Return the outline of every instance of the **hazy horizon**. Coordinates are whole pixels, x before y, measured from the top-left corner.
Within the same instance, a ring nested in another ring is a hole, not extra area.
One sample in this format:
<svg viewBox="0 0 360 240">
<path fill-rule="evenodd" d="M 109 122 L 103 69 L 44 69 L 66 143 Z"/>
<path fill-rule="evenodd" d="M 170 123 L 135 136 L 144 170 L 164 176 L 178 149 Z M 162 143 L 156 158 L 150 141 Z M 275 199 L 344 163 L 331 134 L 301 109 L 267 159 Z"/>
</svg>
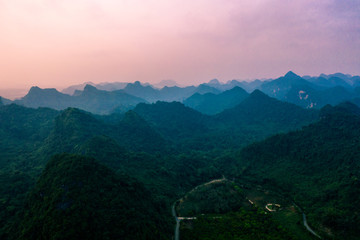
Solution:
<svg viewBox="0 0 360 240">
<path fill-rule="evenodd" d="M 36 85 L 33 85 L 29 87 L 17 88 L 0 88 L 0 97 L 4 97 L 11 100 L 19 99 L 27 94 L 31 87 L 39 87 L 43 89 L 50 88 L 54 88 L 58 91 L 61 92 L 67 88 L 85 84 L 96 85 L 116 83 L 134 83 L 138 81 L 138 80 L 130 82 L 113 81 L 113 82 L 108 81 L 100 82 L 81 82 L 59 87 L 54 86 L 44 87 Z M 176 86 L 180 87 L 184 87 L 194 85 L 192 86 L 197 86 L 204 83 L 208 83 L 214 79 L 218 80 L 221 84 L 225 84 L 233 80 L 249 82 L 260 80 L 260 81 L 273 80 L 279 78 L 285 75 L 287 72 L 279 76 L 272 78 L 248 79 L 234 79 L 224 80 L 213 78 L 203 82 L 197 83 L 181 84 L 174 80 L 170 79 L 163 80 L 156 82 L 152 83 L 141 81 L 139 81 L 142 85 L 146 85 L 150 84 L 151 86 L 156 88 L 156 84 L 160 84 L 163 82 L 169 82 L 176 83 Z M 316 76 L 309 75 L 307 74 L 298 76 L 302 77 L 306 76 L 315 77 L 320 77 L 321 74 L 330 75 L 339 73 L 339 72 L 335 73 L 322 73 Z M 357 76 L 358 75 L 353 75 L 346 73 L 341 73 L 342 74 L 353 76 Z M 170 85 L 164 84 L 166 87 Z M 289 70 L 288 72 L 294 72 Z M 298 75 L 296 72 L 293 73 Z"/>
<path fill-rule="evenodd" d="M 277 0 L 237 1 L 201 0 L 191 1 L 137 0 L 133 1 L 97 0 L 88 1 L 28 0 L 0 0 L 0 49 L 2 53 L 0 57 L 0 89 L 29 89 L 32 85 L 44 88 L 53 87 L 59 89 L 85 82 L 132 82 L 137 81 L 155 83 L 168 79 L 173 80 L 182 85 L 199 84 L 216 78 L 223 82 L 233 79 L 241 79 L 276 78 L 291 70 L 300 76 L 307 75 L 317 76 L 323 73 L 329 74 L 339 72 L 354 75 L 360 75 L 360 9 L 360 1 L 321 0 L 316 2 L 308 0 L 283 1 Z"/>
</svg>

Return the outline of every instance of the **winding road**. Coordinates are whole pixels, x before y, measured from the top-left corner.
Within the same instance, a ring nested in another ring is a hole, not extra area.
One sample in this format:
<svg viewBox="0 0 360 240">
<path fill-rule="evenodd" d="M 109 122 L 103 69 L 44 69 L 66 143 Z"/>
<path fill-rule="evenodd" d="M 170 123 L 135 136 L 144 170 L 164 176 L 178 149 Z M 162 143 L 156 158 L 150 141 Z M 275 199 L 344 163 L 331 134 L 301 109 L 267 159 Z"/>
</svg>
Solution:
<svg viewBox="0 0 360 240">
<path fill-rule="evenodd" d="M 173 204 L 172 209 L 172 214 L 176 221 L 175 234 L 175 236 L 174 240 L 179 240 L 179 238 L 180 240 L 179 235 L 180 219 L 177 217 L 176 213 L 175 206 L 177 202 L 177 201 Z"/>
<path fill-rule="evenodd" d="M 306 229 L 315 236 L 321 239 L 321 237 L 310 228 L 307 222 L 306 216 L 304 212 L 302 212 L 303 218 L 303 223 Z"/>
<path fill-rule="evenodd" d="M 176 207 L 176 203 L 182 199 L 181 197 L 180 199 L 175 202 L 174 203 L 172 207 L 172 214 L 176 221 L 176 225 L 175 230 L 174 240 L 180 240 L 180 234 L 179 230 L 180 226 L 180 221 L 186 219 L 196 219 L 196 217 L 177 217 L 175 207 Z M 228 180 L 223 176 L 224 177 L 220 179 L 216 179 L 203 184 L 199 185 L 190 191 L 189 192 L 189 193 L 197 189 L 198 189 L 198 187 L 207 185 L 224 181 Z"/>
<path fill-rule="evenodd" d="M 180 229 L 180 224 L 181 220 L 186 219 L 196 219 L 196 217 L 179 217 L 176 215 L 176 211 L 175 206 L 176 208 L 176 203 L 180 201 L 183 198 L 181 198 L 175 202 L 174 203 L 172 206 L 172 214 L 176 221 L 176 225 L 175 229 L 174 240 L 180 240 L 180 232 L 179 227 Z M 315 231 L 311 229 L 307 222 L 306 216 L 302 209 L 294 203 L 295 206 L 300 209 L 301 212 L 303 217 L 303 224 L 306 229 L 312 234 L 318 238 L 321 239 L 321 238 Z M 224 175 L 222 179 L 216 179 L 206 183 L 200 185 L 196 187 L 190 191 L 188 192 L 191 192 L 197 189 L 198 187 L 210 184 L 219 182 L 226 181 L 226 177 L 225 179 Z M 253 202 L 252 201 L 248 199 L 251 204 L 253 204 Z"/>
<path fill-rule="evenodd" d="M 293 202 L 294 206 L 298 208 L 301 212 L 303 217 L 303 224 L 306 229 L 312 234 L 320 239 L 321 239 L 321 235 L 320 237 L 313 229 L 311 229 L 307 222 L 307 219 L 305 214 L 302 209 L 303 208 L 301 208 Z"/>
</svg>

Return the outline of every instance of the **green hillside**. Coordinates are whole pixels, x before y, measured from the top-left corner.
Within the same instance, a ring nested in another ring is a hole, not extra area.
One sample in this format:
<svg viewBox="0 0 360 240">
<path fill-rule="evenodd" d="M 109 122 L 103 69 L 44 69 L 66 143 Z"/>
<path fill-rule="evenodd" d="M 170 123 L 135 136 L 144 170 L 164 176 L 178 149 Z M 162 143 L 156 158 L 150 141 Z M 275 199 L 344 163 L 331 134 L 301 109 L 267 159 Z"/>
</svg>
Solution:
<svg viewBox="0 0 360 240">
<path fill-rule="evenodd" d="M 63 154 L 53 157 L 48 163 L 42 174 L 28 197 L 23 217 L 19 226 L 17 239 L 122 239 L 169 239 L 170 222 L 164 216 L 165 210 L 152 199 L 151 194 L 137 181 L 124 175 L 118 175 L 106 167 L 97 163 L 95 159 L 73 155 Z"/>
<path fill-rule="evenodd" d="M 336 107 L 326 106 L 322 111 L 321 120 L 298 131 L 272 137 L 264 141 L 250 145 L 241 151 L 239 162 L 241 169 L 241 178 L 256 182 L 261 185 L 276 189 L 291 198 L 303 208 L 309 219 L 311 224 L 325 236 L 340 239 L 344 236 L 348 239 L 358 239 L 354 236 L 360 236 L 357 226 L 360 221 L 359 211 L 357 205 L 360 201 L 360 186 L 358 180 L 360 176 L 359 152 L 360 142 L 360 124 L 359 109 L 353 104 L 344 104 Z"/>
</svg>

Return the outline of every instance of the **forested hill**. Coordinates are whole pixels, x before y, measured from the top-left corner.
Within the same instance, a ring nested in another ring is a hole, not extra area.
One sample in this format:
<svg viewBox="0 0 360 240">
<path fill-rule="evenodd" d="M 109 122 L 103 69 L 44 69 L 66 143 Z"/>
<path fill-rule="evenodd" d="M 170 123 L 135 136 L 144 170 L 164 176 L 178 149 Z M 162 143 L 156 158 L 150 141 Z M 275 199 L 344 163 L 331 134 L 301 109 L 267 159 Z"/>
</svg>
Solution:
<svg viewBox="0 0 360 240">
<path fill-rule="evenodd" d="M 298 204 L 303 207 L 310 221 L 323 235 L 340 239 L 357 239 L 360 234 L 358 226 L 360 219 L 358 204 L 360 200 L 360 150 L 360 109 L 348 102 L 335 107 L 327 106 L 322 109 L 320 121 L 305 127 L 301 130 L 272 137 L 264 141 L 250 145 L 242 150 L 238 164 L 241 170 L 233 172 L 241 173 L 240 177 L 277 190 L 290 197 Z"/>
<path fill-rule="evenodd" d="M 169 239 L 167 224 L 172 224 L 171 220 L 164 224 L 171 212 L 171 204 L 196 186 L 225 175 L 227 179 L 246 181 L 279 191 L 303 208 L 309 219 L 311 226 L 324 235 L 329 232 L 339 239 L 343 235 L 350 238 L 359 232 L 353 227 L 360 222 L 357 212 L 359 167 L 357 159 L 359 151 L 359 108 L 348 102 L 335 107 L 327 106 L 320 111 L 306 109 L 268 97 L 257 89 L 234 107 L 213 116 L 205 115 L 178 102 L 158 102 L 151 104 L 140 103 L 134 109 L 123 114 L 97 115 L 74 108 L 58 111 L 47 108 L 32 109 L 14 104 L 0 106 L 0 238 L 4 240 L 19 237 L 31 239 L 37 237 L 33 233 L 43 229 L 37 239 L 47 239 L 50 233 L 56 238 L 58 234 L 74 236 L 85 229 L 94 228 L 94 237 L 119 236 L 118 229 L 111 229 L 92 217 L 103 219 L 103 214 L 112 209 L 126 211 L 128 223 L 141 223 L 144 227 L 137 231 L 140 235 L 132 239 L 142 239 L 144 231 L 151 231 L 157 240 L 165 235 Z M 149 226 L 145 219 L 153 213 L 155 217 Z M 68 232 L 57 227 L 68 223 Z M 69 209 L 74 211 L 65 216 L 59 214 Z M 279 134 L 264 141 L 253 143 L 274 134 Z M 77 217 L 89 219 L 86 223 L 80 222 Z M 84 210 L 79 212 L 74 210 L 74 205 Z M 15 235 L 13 226 L 20 226 Z M 116 199 L 115 206 L 111 203 L 110 198 Z M 125 221 L 114 215 L 114 220 Z M 109 235 L 98 236 L 98 231 Z M 108 207 L 99 197 L 106 199 Z M 228 215 L 232 219 L 241 215 Z M 291 234 L 296 235 L 291 229 L 287 229 Z M 214 200 L 223 199 L 216 195 Z M 250 216 L 245 211 L 242 216 Z M 128 229 L 138 229 L 131 225 Z M 109 225 L 106 217 L 103 222 Z M 126 202 L 121 201 L 123 194 Z M 132 192 L 139 187 L 139 191 Z"/>
<path fill-rule="evenodd" d="M 54 240 L 67 239 L 145 239 L 169 239 L 169 234 L 172 230 L 170 220 L 165 218 L 167 210 L 152 199 L 151 194 L 136 180 L 123 175 L 118 175 L 106 167 L 99 164 L 92 158 L 78 156 L 74 155 L 62 154 L 53 157 L 48 163 L 35 187 L 29 194 L 23 216 L 13 239 L 50 239 Z"/>
<path fill-rule="evenodd" d="M 96 118 L 92 114 L 73 108 L 68 108 L 61 113 L 55 120 L 55 126 L 51 133 L 46 140 L 42 150 L 48 158 L 50 154 L 66 152 L 77 152 L 85 142 L 93 137 L 102 135 L 110 137 L 117 141 L 120 146 L 125 147 L 130 150 L 145 151 L 154 151 L 164 149 L 166 148 L 165 140 L 142 119 L 136 113 L 129 111 L 131 112 L 126 113 L 122 120 L 115 124 L 109 124 Z"/>
<path fill-rule="evenodd" d="M 235 87 L 231 89 L 223 92 L 219 94 L 210 93 L 202 94 L 197 93 L 186 99 L 183 104 L 205 114 L 213 115 L 214 114 L 219 113 L 226 109 L 231 108 L 242 102 L 249 94 L 243 89 L 239 87 Z"/>
<path fill-rule="evenodd" d="M 152 104 L 138 104 L 134 110 L 138 114 L 164 134 L 172 139 L 182 137 L 188 137 L 193 136 L 197 134 L 207 132 L 209 128 L 209 123 L 211 122 L 211 118 L 202 114 L 201 113 L 190 108 L 186 107 L 182 104 L 178 102 L 173 102 L 169 103 L 165 102 L 159 102 Z"/>
<path fill-rule="evenodd" d="M 233 125 L 245 129 L 254 131 L 252 135 L 260 134 L 266 136 L 283 131 L 284 132 L 301 127 L 315 121 L 318 117 L 318 111 L 305 109 L 289 103 L 283 102 L 268 96 L 259 90 L 256 90 L 251 93 L 249 97 L 233 108 L 225 110 L 215 116 L 215 118 L 230 125 Z"/>
</svg>

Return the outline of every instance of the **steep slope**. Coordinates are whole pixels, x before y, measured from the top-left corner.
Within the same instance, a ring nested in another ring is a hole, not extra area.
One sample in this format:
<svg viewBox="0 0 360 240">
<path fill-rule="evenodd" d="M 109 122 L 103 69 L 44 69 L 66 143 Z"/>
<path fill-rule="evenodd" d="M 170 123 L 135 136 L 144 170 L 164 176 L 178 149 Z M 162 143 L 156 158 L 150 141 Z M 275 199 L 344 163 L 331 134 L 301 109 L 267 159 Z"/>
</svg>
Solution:
<svg viewBox="0 0 360 240">
<path fill-rule="evenodd" d="M 126 93 L 122 90 L 110 91 L 99 90 L 94 87 L 90 85 L 86 85 L 83 92 L 77 96 L 73 97 L 74 99 L 74 106 L 83 110 L 98 114 L 106 114 L 112 112 L 116 108 L 121 108 L 124 112 L 129 109 L 135 107 L 139 103 L 146 102 L 144 99 L 130 95 Z"/>
<path fill-rule="evenodd" d="M 32 87 L 27 95 L 21 99 L 14 102 L 18 104 L 33 108 L 42 107 L 47 107 L 59 110 L 65 109 L 69 107 L 76 107 L 93 113 L 102 114 L 106 114 L 112 112 L 116 108 L 120 108 L 125 111 L 133 107 L 140 102 L 146 102 L 145 100 L 128 94 L 120 90 L 110 92 L 96 89 L 96 88 L 90 85 L 86 85 L 83 91 L 79 91 L 76 95 L 72 96 L 58 92 L 56 89 L 41 89 L 37 87 Z"/>
<path fill-rule="evenodd" d="M 85 82 L 85 83 L 74 85 L 72 85 L 62 90 L 61 92 L 65 94 L 72 95 L 77 91 L 83 91 L 83 89 L 84 89 L 86 85 L 96 86 L 97 85 L 91 82 Z"/>
<path fill-rule="evenodd" d="M 242 128 L 252 132 L 256 135 L 268 135 L 280 132 L 289 131 L 289 130 L 298 128 L 316 120 L 318 116 L 317 111 L 303 109 L 295 105 L 277 100 L 266 95 L 258 90 L 256 90 L 247 98 L 234 108 L 226 110 L 216 115 L 215 118 L 223 122 L 234 125 L 238 128 Z"/>
<path fill-rule="evenodd" d="M 158 101 L 181 101 L 186 98 L 196 93 L 204 94 L 209 92 L 218 94 L 220 91 L 212 87 L 202 84 L 197 87 L 191 86 L 185 87 L 183 88 L 175 86 L 173 87 L 165 87 L 159 90 L 155 89 L 151 86 L 147 86 L 143 85 L 138 81 L 134 83 L 130 83 L 124 88 L 124 92 L 144 99 L 151 103 Z"/>
<path fill-rule="evenodd" d="M 55 124 L 54 123 L 54 119 L 59 113 L 54 110 L 45 108 L 33 109 L 23 107 L 15 104 L 3 106 L 0 107 L 0 171 L 6 167 L 19 170 L 25 167 L 28 162 L 30 157 L 42 144 L 44 140 L 50 133 Z"/>
<path fill-rule="evenodd" d="M 336 105 L 344 101 L 351 100 L 357 96 L 356 92 L 349 89 L 345 89 L 344 87 L 338 86 L 325 89 L 319 90 L 314 89 L 308 86 L 293 86 L 286 95 L 284 100 L 291 103 L 301 106 L 305 108 L 320 108 L 328 104 Z"/>
<path fill-rule="evenodd" d="M 53 154 L 58 153 L 67 152 L 71 153 L 77 150 L 83 142 L 95 135 L 100 135 L 104 132 L 109 131 L 107 126 L 102 124 L 102 122 L 94 118 L 91 114 L 75 108 L 68 108 L 62 112 L 56 119 L 55 126 L 53 130 L 47 139 L 43 148 L 41 149 L 45 152 L 45 157 L 49 157 Z"/>
<path fill-rule="evenodd" d="M 166 148 L 165 140 L 140 117 L 133 112 L 128 112 L 121 121 L 116 124 L 111 124 L 101 121 L 91 114 L 75 108 L 68 108 L 61 113 L 56 119 L 55 126 L 52 132 L 46 140 L 44 145 L 41 150 L 42 156 L 49 157 L 55 153 L 61 153 L 65 152 L 72 153 L 82 153 L 83 145 L 92 138 L 96 136 L 106 136 L 115 140 L 118 145 L 129 150 L 144 151 L 155 151 Z"/>
<path fill-rule="evenodd" d="M 22 210 L 25 203 L 25 199 L 28 191 L 34 184 L 34 180 L 29 175 L 22 172 L 18 170 L 12 171 L 8 171 L 0 170 L 0 239 L 4 240 L 9 239 L 12 234 L 12 226 L 19 221 L 18 215 Z"/>
<path fill-rule="evenodd" d="M 203 133 L 207 131 L 209 122 L 211 121 L 209 117 L 205 116 L 198 112 L 190 108 L 186 107 L 182 104 L 178 102 L 173 102 L 169 103 L 165 102 L 158 102 L 154 104 L 141 104 L 137 105 L 134 111 L 150 123 L 157 129 L 165 136 L 174 139 L 191 136 L 198 134 Z"/>
<path fill-rule="evenodd" d="M 2 101 L 4 105 L 8 105 L 12 103 L 14 102 L 6 98 L 3 98 L 2 96 Z"/>
<path fill-rule="evenodd" d="M 126 176 L 117 175 L 109 169 L 99 164 L 92 158 L 83 157 L 74 155 L 62 154 L 54 157 L 50 160 L 34 188 L 29 195 L 23 219 L 19 225 L 18 235 L 13 239 L 49 239 L 53 240 L 60 239 L 169 239 L 169 223 L 164 216 L 166 211 L 152 199 L 151 194 L 140 183 Z"/>
<path fill-rule="evenodd" d="M 134 96 L 143 98 L 149 102 L 153 102 L 158 100 L 159 98 L 159 91 L 155 89 L 150 86 L 146 86 L 142 85 L 139 81 L 134 82 L 136 83 L 130 83 L 124 88 L 124 92 L 125 92 Z"/>
<path fill-rule="evenodd" d="M 188 98 L 184 101 L 184 105 L 192 108 L 202 113 L 211 115 L 222 112 L 223 110 L 234 107 L 246 98 L 249 94 L 243 89 L 239 87 L 235 87 L 230 90 L 225 91 L 217 95 L 212 93 L 208 93 L 203 95 L 197 93 Z"/>
<path fill-rule="evenodd" d="M 354 104 L 346 103 L 335 107 L 327 106 L 322 109 L 321 120 L 298 131 L 272 137 L 264 141 L 249 146 L 242 150 L 239 163 L 241 170 L 241 177 L 273 188 L 294 199 L 294 201 L 302 207 L 308 216 L 311 225 L 317 228 L 323 235 L 337 239 L 357 239 L 360 233 L 357 226 L 360 222 L 360 214 L 357 206 L 360 201 L 360 184 L 358 180 L 360 176 L 359 150 L 360 146 L 360 110 Z"/>
<path fill-rule="evenodd" d="M 14 101 L 15 103 L 26 106 L 27 107 L 35 108 L 40 107 L 47 107 L 59 110 L 63 109 L 67 107 L 71 106 L 71 96 L 69 95 L 58 92 L 56 89 L 52 88 L 46 89 L 42 89 L 38 87 L 32 87 L 29 91 L 27 95 L 22 98 L 22 99 Z"/>
<path fill-rule="evenodd" d="M 313 88 L 317 88 L 310 83 L 294 73 L 290 71 L 284 76 L 279 78 L 272 81 L 266 82 L 265 82 L 260 86 L 259 90 L 270 96 L 278 99 L 283 100 L 286 95 L 291 88 L 295 86 L 312 86 L 312 89 Z"/>
<path fill-rule="evenodd" d="M 327 77 L 329 76 L 324 76 L 322 77 L 316 78 L 311 81 L 312 83 L 322 87 L 326 87 L 327 88 L 339 86 L 346 88 L 351 88 L 350 84 L 345 81 L 344 79 L 339 77 L 333 76 Z M 347 79 L 346 77 L 345 79 Z"/>
<path fill-rule="evenodd" d="M 20 106 L 15 104 L 11 104 L 0 107 L 0 134 L 6 134 L 7 137 L 16 138 L 17 141 L 30 140 L 34 141 L 45 138 L 50 131 L 54 124 L 53 119 L 59 114 L 58 111 L 46 108 L 33 109 Z"/>
<path fill-rule="evenodd" d="M 218 94 L 222 92 L 222 91 L 215 88 L 207 85 L 205 84 L 201 84 L 196 88 L 195 93 L 204 94 L 209 93 Z"/>
<path fill-rule="evenodd" d="M 141 117 L 137 113 L 133 111 L 128 111 L 125 115 L 121 122 L 115 126 L 113 132 L 108 134 L 110 136 L 117 140 L 120 144 L 128 149 L 140 150 L 142 151 L 151 152 L 165 150 L 167 144 L 159 132 L 154 129 Z"/>
<path fill-rule="evenodd" d="M 159 95 L 160 93 L 160 98 L 157 100 L 170 102 L 175 101 L 182 101 L 186 98 L 190 96 L 195 92 L 197 88 L 194 86 L 183 87 L 183 88 L 175 86 L 171 87 L 168 87 L 166 86 L 161 89 L 160 90 Z"/>
<path fill-rule="evenodd" d="M 250 81 L 245 81 L 231 80 L 225 83 L 220 83 L 217 79 L 213 79 L 207 83 L 205 83 L 205 85 L 215 88 L 221 91 L 224 91 L 232 89 L 235 87 L 239 87 L 244 89 L 248 92 L 251 92 L 256 89 L 262 84 L 263 84 L 263 81 L 256 79 L 258 80 Z"/>
<path fill-rule="evenodd" d="M 3 97 L 0 96 L 0 106 L 4 105 L 8 105 L 12 103 L 12 101 Z"/>
</svg>

